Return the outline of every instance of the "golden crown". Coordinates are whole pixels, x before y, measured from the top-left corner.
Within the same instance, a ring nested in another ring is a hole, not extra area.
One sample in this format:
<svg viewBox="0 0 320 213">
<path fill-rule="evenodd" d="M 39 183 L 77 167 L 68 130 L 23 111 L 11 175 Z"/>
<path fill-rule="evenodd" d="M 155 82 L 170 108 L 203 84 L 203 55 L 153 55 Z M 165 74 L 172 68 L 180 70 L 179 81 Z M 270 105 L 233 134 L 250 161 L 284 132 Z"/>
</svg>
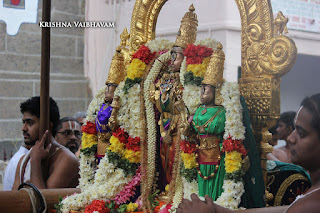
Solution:
<svg viewBox="0 0 320 213">
<path fill-rule="evenodd" d="M 180 28 L 178 32 L 178 33 L 174 46 L 183 47 L 181 48 L 186 48 L 188 44 L 193 44 L 196 40 L 197 31 L 198 21 L 196 13 L 194 13 L 195 9 L 193 5 L 193 3 L 189 8 L 189 12 L 185 13 L 185 14 L 181 22 Z"/>
<path fill-rule="evenodd" d="M 114 84 L 118 85 L 123 79 L 124 81 L 125 73 L 125 68 L 124 57 L 121 51 L 121 49 L 119 46 L 113 56 L 109 71 L 108 78 L 106 82 L 106 84 Z"/>
<path fill-rule="evenodd" d="M 204 76 L 204 81 L 203 79 L 202 84 L 208 84 L 213 86 L 218 87 L 223 83 L 223 75 L 224 67 L 225 55 L 222 49 L 223 49 L 223 47 L 221 43 L 219 42 L 216 49 L 211 56 L 210 61 L 208 65 L 207 69 Z"/>
</svg>

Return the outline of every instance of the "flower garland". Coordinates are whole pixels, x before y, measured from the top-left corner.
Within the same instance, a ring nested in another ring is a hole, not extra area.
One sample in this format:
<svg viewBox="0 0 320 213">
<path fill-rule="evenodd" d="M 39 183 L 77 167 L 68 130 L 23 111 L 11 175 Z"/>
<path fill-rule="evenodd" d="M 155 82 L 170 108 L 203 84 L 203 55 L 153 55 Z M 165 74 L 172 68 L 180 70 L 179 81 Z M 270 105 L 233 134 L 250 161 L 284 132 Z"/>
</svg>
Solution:
<svg viewBox="0 0 320 213">
<path fill-rule="evenodd" d="M 230 209 L 238 209 L 240 204 L 242 195 L 244 192 L 244 184 L 242 178 L 244 173 L 241 168 L 242 164 L 241 163 L 242 159 L 246 156 L 247 153 L 242 142 L 245 138 L 245 128 L 242 121 L 242 109 L 240 101 L 240 96 L 239 87 L 237 83 L 227 82 L 222 85 L 221 94 L 223 98 L 223 105 L 226 111 L 225 133 L 224 136 L 223 148 L 225 152 L 225 164 L 226 174 L 225 179 L 223 185 L 223 192 L 216 202 L 218 204 Z"/>
<path fill-rule="evenodd" d="M 217 46 L 219 42 L 214 39 L 210 37 L 207 37 L 207 38 L 200 40 L 198 40 L 193 44 L 198 45 L 205 46 L 210 48 L 214 50 L 217 49 Z"/>
<path fill-rule="evenodd" d="M 105 156 L 100 160 L 99 169 L 95 170 L 95 159 L 94 155 L 96 151 L 97 137 L 95 129 L 95 120 L 98 111 L 104 101 L 104 96 L 105 86 L 98 91 L 88 108 L 87 115 L 87 122 L 83 128 L 83 140 L 80 164 L 80 186 L 82 193 L 73 195 L 65 198 L 62 202 L 62 208 L 63 212 L 68 212 L 71 210 L 78 210 L 90 204 L 95 200 L 113 199 L 118 204 L 128 201 L 134 194 L 135 187 L 140 184 L 141 176 L 139 165 L 141 155 L 140 150 L 140 135 L 141 131 L 140 118 L 140 102 L 139 95 L 141 91 L 139 83 L 144 74 L 147 64 L 151 62 L 158 51 L 165 52 L 171 48 L 172 43 L 163 39 L 152 41 L 145 46 L 141 46 L 137 52 L 133 55 L 131 63 L 127 68 L 127 73 L 126 80 L 120 83 L 115 91 L 115 95 L 120 97 L 121 106 L 118 112 L 117 119 L 120 127 L 115 131 L 110 139 L 110 145 L 107 150 Z M 134 209 L 130 203 L 126 211 Z M 159 45 L 163 46 L 160 48 L 155 48 Z"/>
<path fill-rule="evenodd" d="M 120 206 L 111 201 L 98 200 L 94 200 L 92 203 L 85 208 L 84 213 L 106 213 L 113 212 L 115 211 L 120 213 L 129 212 L 133 212 L 137 210 L 138 206 L 138 204 L 130 202 L 129 204 L 122 205 Z"/>
<path fill-rule="evenodd" d="M 97 93 L 94 98 L 89 105 L 87 112 L 86 123 L 82 127 L 82 133 L 83 131 L 82 140 L 82 148 L 80 154 L 80 163 L 79 172 L 80 176 L 79 181 L 79 186 L 81 190 L 85 190 L 92 185 L 94 180 L 95 168 L 92 168 L 95 163 L 95 155 L 97 148 L 97 141 L 98 141 L 96 128 L 95 123 L 95 119 L 96 115 L 100 108 L 100 107 L 104 102 L 104 98 L 106 86 L 103 86 Z"/>
<path fill-rule="evenodd" d="M 155 114 L 154 110 L 153 105 L 149 98 L 150 92 L 150 87 L 153 83 L 158 75 L 163 65 L 162 63 L 165 63 L 170 60 L 171 56 L 170 52 L 168 52 L 161 55 L 158 60 L 155 61 L 144 83 L 144 96 L 146 113 L 147 127 L 148 125 L 147 132 L 147 138 L 148 144 L 147 153 L 148 157 L 147 168 L 147 189 L 150 193 L 152 187 L 155 170 L 155 158 L 156 146 L 155 148 L 156 140 L 156 127 Z"/>
<path fill-rule="evenodd" d="M 123 129 L 119 128 L 113 133 L 113 134 L 110 139 L 110 144 L 108 148 L 107 147 L 106 155 L 107 155 L 110 162 L 114 164 L 117 168 L 122 168 L 125 172 L 125 176 L 131 175 L 135 174 L 138 168 L 140 160 L 141 153 L 140 152 L 140 138 L 138 137 L 133 138 L 128 135 Z"/>
<path fill-rule="evenodd" d="M 189 110 L 190 114 L 195 112 L 200 102 L 200 96 L 199 96 L 201 88 L 200 86 L 204 76 L 206 70 L 209 63 L 211 54 L 214 52 L 212 47 L 216 47 L 214 39 L 207 39 L 205 40 L 196 41 L 196 45 L 192 44 L 188 45 L 184 52 L 186 57 L 182 64 L 182 69 L 180 73 L 180 77 L 182 83 L 184 87 L 184 93 L 183 98 L 184 102 Z"/>
<path fill-rule="evenodd" d="M 210 60 L 210 56 L 212 55 L 213 51 L 214 50 L 210 48 L 205 46 L 197 45 L 198 46 L 192 44 L 188 45 L 184 52 L 184 53 L 186 57 L 187 71 L 184 75 L 185 80 L 185 84 L 193 84 L 199 86 L 201 85 L 201 80 L 202 82 L 207 67 Z"/>
<path fill-rule="evenodd" d="M 239 88 L 237 83 L 226 82 L 222 85 L 221 94 L 224 100 L 223 105 L 226 111 L 225 133 L 224 135 L 223 150 L 225 153 L 225 163 L 226 175 L 222 187 L 224 191 L 217 200 L 216 203 L 230 209 L 237 209 L 241 201 L 241 197 L 244 192 L 244 184 L 242 178 L 243 173 L 241 161 L 247 153 L 242 142 L 244 138 L 245 128 L 242 122 L 242 109 L 240 101 L 240 95 Z M 186 141 L 181 141 L 180 146 L 182 151 L 181 155 L 182 165 L 181 173 L 182 177 L 184 198 L 189 198 L 192 193 L 198 193 L 197 173 L 196 166 L 196 149 L 195 145 Z M 176 204 L 172 205 L 176 207 Z"/>
</svg>

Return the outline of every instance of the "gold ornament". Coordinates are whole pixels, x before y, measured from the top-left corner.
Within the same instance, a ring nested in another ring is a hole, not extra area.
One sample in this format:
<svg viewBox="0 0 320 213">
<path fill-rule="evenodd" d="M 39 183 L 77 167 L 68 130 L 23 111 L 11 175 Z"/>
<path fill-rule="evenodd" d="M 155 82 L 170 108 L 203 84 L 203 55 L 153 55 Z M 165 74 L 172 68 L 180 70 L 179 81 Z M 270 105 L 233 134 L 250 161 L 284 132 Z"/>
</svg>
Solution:
<svg viewBox="0 0 320 213">
<path fill-rule="evenodd" d="M 189 8 L 189 12 L 186 13 L 183 18 L 181 22 L 180 28 L 175 42 L 173 50 L 179 52 L 183 51 L 182 50 L 181 48 L 186 48 L 188 44 L 193 44 L 196 40 L 197 31 L 198 21 L 196 13 L 194 13 L 195 9 L 193 5 L 193 3 Z"/>
<path fill-rule="evenodd" d="M 221 84 L 223 83 L 223 73 L 224 67 L 225 55 L 223 51 L 222 50 L 223 47 L 221 43 L 218 43 L 216 51 L 215 49 L 211 57 L 206 71 L 204 77 L 204 81 L 203 79 L 202 84 L 213 85 L 211 86 L 217 87 Z"/>
<path fill-rule="evenodd" d="M 223 47 L 221 43 L 218 43 L 216 51 L 215 49 L 210 59 L 210 61 L 204 76 L 204 81 L 203 79 L 202 84 L 206 84 L 211 85 L 215 87 L 215 104 L 217 105 L 221 105 L 223 101 L 223 99 L 221 95 L 221 87 L 224 81 L 223 77 L 224 63 L 225 59 L 225 55 L 223 51 Z"/>
<path fill-rule="evenodd" d="M 124 64 L 124 58 L 120 48 L 117 48 L 116 52 L 113 57 L 109 71 L 108 78 L 106 82 L 106 84 L 114 84 L 118 85 L 122 80 L 124 80 L 125 75 L 124 74 L 125 67 Z"/>
<path fill-rule="evenodd" d="M 125 68 L 128 63 L 128 58 L 130 58 L 129 54 L 129 50 L 126 47 L 127 43 L 128 45 L 128 40 L 130 36 L 128 33 L 126 28 L 125 28 L 120 36 L 121 41 L 119 46 L 118 46 L 114 55 L 113 56 L 109 71 L 108 78 L 106 82 L 106 84 L 114 84 L 118 85 L 124 78 L 126 75 Z"/>
</svg>

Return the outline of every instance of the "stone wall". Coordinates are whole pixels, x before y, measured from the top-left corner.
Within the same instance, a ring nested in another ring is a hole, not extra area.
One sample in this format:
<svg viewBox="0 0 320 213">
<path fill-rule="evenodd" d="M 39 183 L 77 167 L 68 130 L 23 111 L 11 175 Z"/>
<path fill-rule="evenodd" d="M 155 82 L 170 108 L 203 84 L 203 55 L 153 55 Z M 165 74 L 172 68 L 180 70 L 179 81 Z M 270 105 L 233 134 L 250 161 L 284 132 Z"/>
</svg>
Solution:
<svg viewBox="0 0 320 213">
<path fill-rule="evenodd" d="M 38 24 L 24 23 L 21 26 L 19 31 L 15 36 L 11 36 L 6 33 L 6 24 L 0 21 L 0 159 L 3 160 L 4 156 L 4 150 L 6 150 L 7 160 L 12 156 L 19 147 L 22 141 L 21 126 L 21 115 L 19 105 L 30 97 L 40 95 L 41 29 Z M 83 65 L 84 43 L 84 28 L 52 28 L 51 33 L 51 50 L 50 73 L 50 94 L 57 102 L 60 109 L 60 117 L 71 116 L 78 111 L 85 111 L 92 98 L 91 92 L 88 86 L 88 81 L 84 76 Z M 51 21 L 85 21 L 85 0 L 71 0 L 65 1 L 58 0 L 52 1 L 51 16 Z M 41 21 L 42 7 L 42 0 L 39 0 L 38 15 L 38 22 Z"/>
</svg>

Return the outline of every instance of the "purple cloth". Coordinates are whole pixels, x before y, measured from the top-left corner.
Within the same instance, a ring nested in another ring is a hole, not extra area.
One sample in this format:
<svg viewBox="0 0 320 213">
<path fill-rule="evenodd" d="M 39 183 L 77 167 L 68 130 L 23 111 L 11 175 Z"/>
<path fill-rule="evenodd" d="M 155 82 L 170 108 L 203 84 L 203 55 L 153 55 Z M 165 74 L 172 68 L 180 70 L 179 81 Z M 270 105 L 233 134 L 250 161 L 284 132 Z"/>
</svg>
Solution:
<svg viewBox="0 0 320 213">
<path fill-rule="evenodd" d="M 109 106 L 105 109 L 103 108 L 107 105 L 104 103 L 101 107 L 97 115 L 95 123 L 96 123 L 96 128 L 98 132 L 106 132 L 110 131 L 110 128 L 108 126 L 106 130 L 104 130 L 102 129 L 101 125 L 107 125 L 113 109 L 111 106 Z"/>
</svg>

